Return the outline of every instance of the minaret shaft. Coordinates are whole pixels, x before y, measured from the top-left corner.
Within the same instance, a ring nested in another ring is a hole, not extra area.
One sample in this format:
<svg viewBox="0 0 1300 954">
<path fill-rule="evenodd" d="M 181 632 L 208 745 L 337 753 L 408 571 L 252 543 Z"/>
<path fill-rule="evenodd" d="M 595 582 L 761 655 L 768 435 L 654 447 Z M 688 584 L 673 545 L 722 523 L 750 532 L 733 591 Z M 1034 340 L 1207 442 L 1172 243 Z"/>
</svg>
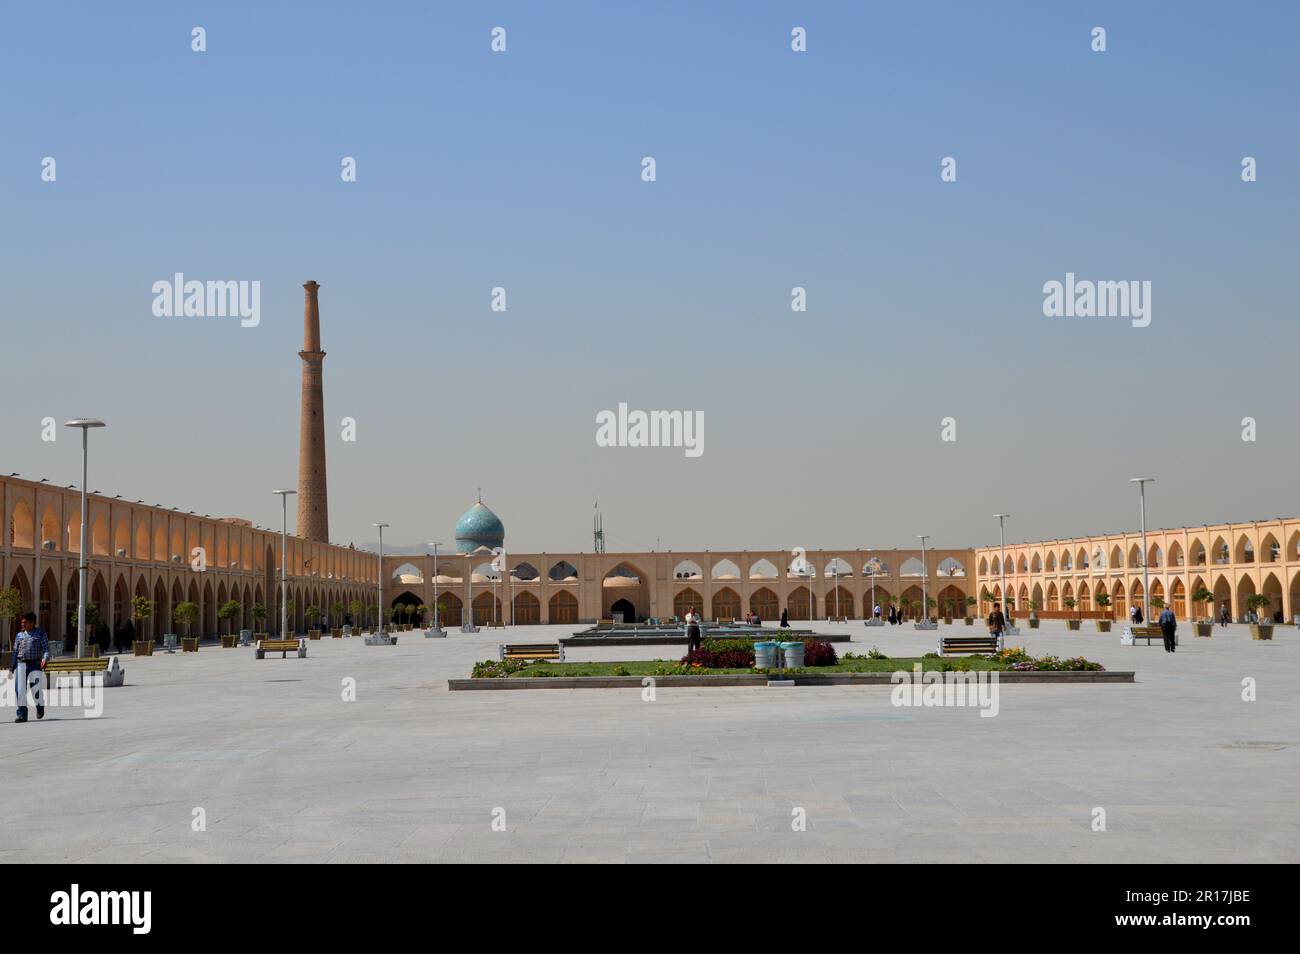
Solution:
<svg viewBox="0 0 1300 954">
<path fill-rule="evenodd" d="M 302 361 L 298 506 L 296 533 L 302 539 L 321 542 L 329 541 L 323 386 L 323 361 L 325 353 L 320 346 L 320 328 L 318 294 L 319 285 L 314 281 L 305 282 L 304 347 L 298 354 Z"/>
</svg>

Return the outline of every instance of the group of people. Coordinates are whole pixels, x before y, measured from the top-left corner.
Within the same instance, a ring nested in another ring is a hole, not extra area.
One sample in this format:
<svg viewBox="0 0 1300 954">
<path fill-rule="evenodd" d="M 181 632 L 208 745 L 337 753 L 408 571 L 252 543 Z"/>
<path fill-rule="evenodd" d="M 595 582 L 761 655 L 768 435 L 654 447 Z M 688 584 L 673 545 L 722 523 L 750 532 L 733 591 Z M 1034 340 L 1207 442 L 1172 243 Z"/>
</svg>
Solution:
<svg viewBox="0 0 1300 954">
<path fill-rule="evenodd" d="M 886 619 L 890 625 L 900 625 L 905 622 L 905 618 L 895 605 L 890 603 L 887 617 L 882 615 L 882 607 L 877 603 L 873 609 L 873 617 L 878 620 L 882 619 Z"/>
</svg>

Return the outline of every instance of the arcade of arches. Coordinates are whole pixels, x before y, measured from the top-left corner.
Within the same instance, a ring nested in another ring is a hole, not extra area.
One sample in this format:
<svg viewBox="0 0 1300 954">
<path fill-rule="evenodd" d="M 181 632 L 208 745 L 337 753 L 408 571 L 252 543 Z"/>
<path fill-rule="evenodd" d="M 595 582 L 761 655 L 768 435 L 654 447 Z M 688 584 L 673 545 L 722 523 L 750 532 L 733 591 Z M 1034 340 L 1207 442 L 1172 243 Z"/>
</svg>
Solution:
<svg viewBox="0 0 1300 954">
<path fill-rule="evenodd" d="M 504 553 L 501 573 L 492 568 L 493 553 L 483 549 L 467 554 L 438 554 L 436 580 L 432 556 L 385 555 L 386 600 L 431 607 L 438 602 L 440 623 L 455 626 L 467 621 L 466 605 L 471 607 L 476 625 L 500 619 L 507 623 L 587 623 L 620 615 L 627 621 L 684 616 L 691 609 L 709 618 L 741 618 L 751 611 L 764 620 L 776 620 L 786 607 L 794 619 L 841 617 L 855 619 L 871 609 L 873 573 L 877 603 L 908 598 L 908 615 L 920 616 L 923 566 L 919 550 L 859 551 L 814 551 L 803 553 L 799 563 L 793 554 L 776 551 L 589 553 Z M 965 598 L 971 551 L 936 550 L 925 553 L 931 597 L 959 602 Z"/>
<path fill-rule="evenodd" d="M 979 594 L 1001 599 L 1004 575 L 1007 599 L 1020 615 L 1026 615 L 1034 602 L 1039 617 L 1128 617 L 1129 607 L 1144 603 L 1143 564 L 1150 587 L 1149 599 L 1166 602 L 1180 619 L 1215 617 L 1226 603 L 1232 620 L 1243 622 L 1248 612 L 1247 599 L 1259 593 L 1271 600 L 1260 616 L 1291 621 L 1300 611 L 1300 517 L 1265 521 L 1147 531 L 1145 555 L 1140 532 L 978 548 L 973 553 Z M 1192 598 L 1199 590 L 1213 594 L 1213 599 L 1198 603 Z M 1101 609 L 1097 596 L 1108 596 L 1109 606 Z M 988 600 L 980 600 L 986 612 Z"/>
<path fill-rule="evenodd" d="M 268 625 L 277 628 L 281 540 L 279 532 L 254 528 L 249 522 L 232 518 L 218 519 L 91 494 L 88 502 L 89 598 L 111 632 L 130 618 L 132 598 L 144 597 L 154 602 L 153 615 L 141 625 L 146 637 L 177 631 L 170 611 L 184 600 L 200 606 L 194 633 L 212 635 L 227 627 L 217 616 L 218 607 L 232 599 L 242 605 L 229 624 L 230 629 L 254 628 L 253 605 L 268 606 Z M 81 517 L 79 491 L 11 477 L 0 478 L 4 533 L 0 539 L 0 586 L 18 590 L 25 610 L 37 611 L 40 623 L 55 641 L 73 632 L 72 619 L 78 600 Z M 333 604 L 374 603 L 378 576 L 377 556 L 358 549 L 288 538 L 288 599 L 292 602 L 291 627 L 305 629 L 307 607 L 318 606 L 325 614 Z M 193 569 L 197 550 L 204 556 L 204 569 Z M 8 621 L 2 621 L 0 639 L 9 636 Z"/>
</svg>

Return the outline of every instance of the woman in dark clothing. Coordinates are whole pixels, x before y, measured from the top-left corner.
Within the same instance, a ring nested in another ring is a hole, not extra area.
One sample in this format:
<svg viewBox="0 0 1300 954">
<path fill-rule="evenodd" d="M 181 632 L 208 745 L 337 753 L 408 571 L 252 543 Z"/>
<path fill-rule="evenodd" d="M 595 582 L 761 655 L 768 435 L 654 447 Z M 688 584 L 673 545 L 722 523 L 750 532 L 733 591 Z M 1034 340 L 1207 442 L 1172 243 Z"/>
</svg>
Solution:
<svg viewBox="0 0 1300 954">
<path fill-rule="evenodd" d="M 783 608 L 781 613 L 780 622 L 780 628 L 789 628 L 788 609 Z"/>
</svg>

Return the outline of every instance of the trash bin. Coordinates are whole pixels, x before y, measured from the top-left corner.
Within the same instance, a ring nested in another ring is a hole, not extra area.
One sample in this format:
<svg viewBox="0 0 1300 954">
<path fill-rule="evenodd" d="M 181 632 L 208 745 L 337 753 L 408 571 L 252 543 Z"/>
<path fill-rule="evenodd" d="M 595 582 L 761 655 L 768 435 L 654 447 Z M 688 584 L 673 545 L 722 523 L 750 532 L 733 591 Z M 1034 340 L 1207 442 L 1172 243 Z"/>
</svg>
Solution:
<svg viewBox="0 0 1300 954">
<path fill-rule="evenodd" d="M 794 642 L 780 642 L 780 647 L 784 656 L 784 663 L 787 668 L 802 668 L 804 665 L 804 644 L 802 641 Z"/>
<path fill-rule="evenodd" d="M 755 669 L 766 669 L 775 668 L 776 664 L 775 657 L 775 652 L 778 644 L 773 641 L 756 641 L 754 645 L 755 659 Z"/>
</svg>

